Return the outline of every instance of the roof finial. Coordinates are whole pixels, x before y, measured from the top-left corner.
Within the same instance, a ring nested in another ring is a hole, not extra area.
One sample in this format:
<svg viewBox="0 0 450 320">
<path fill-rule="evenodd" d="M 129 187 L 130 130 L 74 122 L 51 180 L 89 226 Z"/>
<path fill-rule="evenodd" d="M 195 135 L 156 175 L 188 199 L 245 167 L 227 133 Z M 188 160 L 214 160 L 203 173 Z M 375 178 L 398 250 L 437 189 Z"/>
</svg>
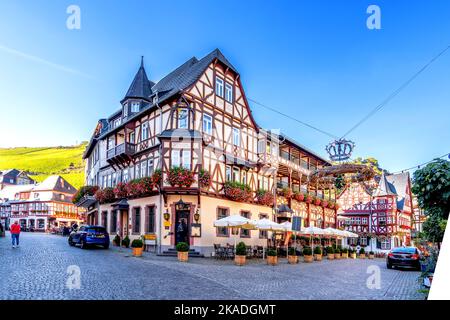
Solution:
<svg viewBox="0 0 450 320">
<path fill-rule="evenodd" d="M 142 54 L 141 59 L 141 67 L 143 67 L 144 63 L 144 57 Z"/>
</svg>

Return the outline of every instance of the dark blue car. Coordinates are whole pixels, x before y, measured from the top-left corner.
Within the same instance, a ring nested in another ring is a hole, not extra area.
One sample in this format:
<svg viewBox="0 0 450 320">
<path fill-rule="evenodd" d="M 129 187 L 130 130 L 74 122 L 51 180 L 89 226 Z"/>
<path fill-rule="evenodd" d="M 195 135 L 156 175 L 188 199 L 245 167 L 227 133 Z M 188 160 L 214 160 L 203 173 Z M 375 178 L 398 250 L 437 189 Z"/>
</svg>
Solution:
<svg viewBox="0 0 450 320">
<path fill-rule="evenodd" d="M 68 242 L 70 246 L 74 246 L 78 244 L 83 250 L 89 246 L 97 245 L 102 246 L 108 250 L 110 242 L 109 235 L 104 226 L 86 225 L 88 226 L 81 226 L 78 230 L 74 231 L 70 234 L 68 238 Z"/>
</svg>

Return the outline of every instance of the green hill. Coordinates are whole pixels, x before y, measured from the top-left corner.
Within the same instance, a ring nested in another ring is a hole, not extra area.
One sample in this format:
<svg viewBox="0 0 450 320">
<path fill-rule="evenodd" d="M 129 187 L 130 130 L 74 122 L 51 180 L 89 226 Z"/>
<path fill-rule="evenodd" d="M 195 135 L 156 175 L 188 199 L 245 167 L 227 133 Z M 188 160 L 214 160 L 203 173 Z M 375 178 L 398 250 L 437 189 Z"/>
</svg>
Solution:
<svg viewBox="0 0 450 320">
<path fill-rule="evenodd" d="M 30 148 L 26 147 L 14 148 L 0 148 L 0 170 L 13 168 L 21 170 L 27 171 L 32 178 L 40 182 L 50 175 L 59 175 L 63 177 L 77 189 L 84 184 L 84 165 L 82 159 L 82 155 L 86 146 L 86 142 L 77 146 L 59 147 L 44 147 Z"/>
</svg>

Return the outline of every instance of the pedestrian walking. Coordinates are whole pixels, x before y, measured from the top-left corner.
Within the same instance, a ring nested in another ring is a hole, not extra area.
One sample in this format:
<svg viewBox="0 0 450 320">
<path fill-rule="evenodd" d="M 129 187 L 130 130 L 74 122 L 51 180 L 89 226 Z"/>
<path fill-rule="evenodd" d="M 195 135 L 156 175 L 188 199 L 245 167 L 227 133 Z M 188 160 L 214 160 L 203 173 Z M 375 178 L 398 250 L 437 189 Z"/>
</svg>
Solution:
<svg viewBox="0 0 450 320">
<path fill-rule="evenodd" d="M 19 221 L 15 221 L 13 225 L 11 225 L 10 229 L 12 241 L 12 247 L 14 248 L 19 247 L 19 237 L 21 230 L 21 228 L 18 222 Z"/>
</svg>

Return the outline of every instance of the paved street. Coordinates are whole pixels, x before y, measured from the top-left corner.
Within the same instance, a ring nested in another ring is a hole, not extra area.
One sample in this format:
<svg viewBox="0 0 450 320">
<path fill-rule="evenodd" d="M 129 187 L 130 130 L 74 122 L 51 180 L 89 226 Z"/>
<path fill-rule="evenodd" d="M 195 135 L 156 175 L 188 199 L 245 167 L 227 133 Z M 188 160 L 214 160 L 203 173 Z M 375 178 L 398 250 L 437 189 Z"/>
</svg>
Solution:
<svg viewBox="0 0 450 320">
<path fill-rule="evenodd" d="M 288 265 L 284 258 L 276 268 L 269 266 L 260 261 L 252 261 L 244 267 L 237 267 L 230 261 L 219 261 L 203 258 L 190 259 L 189 264 L 181 263 L 171 257 L 158 257 L 151 253 L 139 258 L 131 257 L 131 250 L 114 248 L 108 250 L 98 249 L 83 250 L 68 246 L 67 239 L 59 236 L 36 233 L 21 233 L 21 248 L 11 249 L 9 232 L 6 238 L 0 238 L 0 299 L 193 299 L 423 299 L 423 295 L 417 292 L 419 271 L 391 270 L 386 269 L 384 259 L 325 261 L 309 264 Z M 81 289 L 71 289 L 65 287 L 69 275 L 66 268 L 71 265 L 78 265 L 81 271 Z M 368 277 L 367 268 L 372 265 L 379 266 L 381 271 L 381 289 L 369 289 L 365 283 Z"/>
</svg>

